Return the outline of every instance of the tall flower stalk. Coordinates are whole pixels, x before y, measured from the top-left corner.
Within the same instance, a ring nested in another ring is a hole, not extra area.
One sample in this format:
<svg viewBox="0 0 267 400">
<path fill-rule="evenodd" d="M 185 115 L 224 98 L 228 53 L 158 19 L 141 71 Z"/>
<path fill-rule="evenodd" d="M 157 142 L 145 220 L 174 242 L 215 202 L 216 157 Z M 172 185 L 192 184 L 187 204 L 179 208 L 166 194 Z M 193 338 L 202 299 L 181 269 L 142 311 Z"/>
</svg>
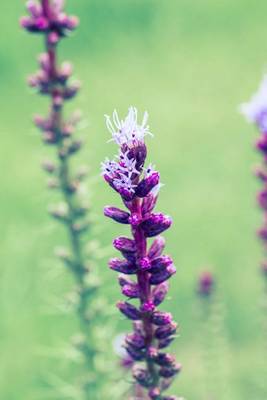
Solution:
<svg viewBox="0 0 267 400">
<path fill-rule="evenodd" d="M 125 348 L 133 364 L 132 368 L 133 378 L 138 386 L 134 385 L 134 390 L 138 390 L 140 399 L 167 400 L 178 399 L 174 396 L 165 395 L 165 391 L 169 388 L 175 375 L 181 371 L 181 365 L 175 361 L 175 357 L 164 351 L 170 344 L 175 337 L 177 326 L 170 313 L 159 311 L 157 307 L 162 303 L 168 292 L 167 280 L 177 271 L 170 256 L 162 255 L 165 245 L 165 240 L 159 235 L 170 227 L 172 222 L 170 217 L 161 213 L 153 213 L 156 204 L 160 187 L 160 176 L 153 165 L 144 166 L 147 156 L 147 149 L 145 143 L 145 136 L 152 135 L 147 124 L 148 114 L 145 113 L 141 124 L 137 123 L 137 109 L 130 106 L 128 114 L 124 120 L 120 120 L 115 110 L 112 117 L 106 116 L 106 124 L 112 136 L 112 140 L 119 146 L 119 153 L 115 161 L 107 159 L 102 163 L 102 173 L 105 180 L 119 195 L 127 210 L 123 210 L 112 206 L 105 207 L 104 215 L 121 224 L 129 224 L 133 238 L 119 237 L 113 241 L 114 248 L 119 251 L 124 258 L 112 258 L 109 263 L 111 269 L 120 273 L 119 282 L 122 292 L 129 300 L 117 302 L 117 306 L 121 313 L 133 322 L 133 332 L 127 335 L 125 341 Z M 152 245 L 148 247 L 148 238 L 155 238 Z M 138 299 L 139 305 L 131 304 L 134 299 Z M 131 275 L 137 279 L 130 279 Z"/>
<path fill-rule="evenodd" d="M 75 112 L 69 119 L 64 118 L 63 112 L 66 102 L 75 97 L 79 89 L 79 83 L 71 81 L 72 65 L 66 61 L 60 65 L 58 61 L 58 46 L 62 39 L 75 29 L 78 24 L 78 19 L 74 16 L 68 16 L 64 11 L 64 0 L 43 0 L 39 2 L 30 0 L 26 3 L 29 15 L 21 18 L 21 26 L 31 33 L 43 35 L 44 40 L 45 52 L 38 57 L 40 68 L 38 72 L 29 78 L 29 85 L 42 95 L 47 96 L 50 102 L 50 110 L 47 117 L 35 116 L 35 125 L 40 129 L 44 143 L 54 148 L 56 155 L 56 162 L 45 162 L 43 167 L 50 176 L 49 186 L 61 194 L 63 202 L 51 210 L 52 217 L 64 224 L 69 238 L 69 249 L 60 251 L 59 255 L 73 276 L 76 284 L 76 311 L 79 320 L 80 332 L 77 336 L 76 347 L 81 354 L 83 361 L 83 372 L 80 376 L 78 388 L 78 398 L 85 400 L 101 398 L 98 385 L 100 377 L 96 370 L 96 341 L 93 335 L 94 323 L 97 315 L 99 319 L 99 310 L 94 302 L 98 284 L 92 271 L 85 253 L 85 242 L 84 235 L 90 227 L 88 216 L 88 207 L 84 204 L 81 194 L 82 183 L 85 176 L 85 170 L 81 169 L 74 173 L 71 164 L 71 158 L 82 148 L 82 142 L 74 137 L 74 132 L 79 119 Z"/>
<path fill-rule="evenodd" d="M 255 125 L 260 135 L 256 142 L 256 148 L 262 156 L 262 162 L 260 166 L 255 169 L 255 174 L 261 183 L 262 187 L 257 196 L 257 201 L 259 206 L 263 211 L 263 226 L 257 231 L 258 237 L 262 240 L 265 257 L 261 264 L 261 271 L 263 278 L 263 326 L 264 344 L 267 351 L 266 341 L 267 335 L 267 75 L 265 75 L 257 92 L 252 97 L 250 101 L 241 105 L 240 110 L 249 122 Z M 267 396 L 266 373 L 266 361 L 264 358 L 264 368 L 265 374 L 263 378 L 261 386 L 262 386 L 263 395 Z"/>
<path fill-rule="evenodd" d="M 224 304 L 217 290 L 215 290 L 216 282 L 213 274 L 209 271 L 203 271 L 200 275 L 197 282 L 197 292 L 199 303 L 198 337 L 200 342 L 200 346 L 201 358 L 200 362 L 202 373 L 201 385 L 202 389 L 199 392 L 199 398 L 205 400 L 217 399 L 224 400 L 236 397 L 231 393 L 231 382 L 232 376 L 231 371 L 230 352 L 227 333 L 225 329 L 225 313 Z"/>
</svg>

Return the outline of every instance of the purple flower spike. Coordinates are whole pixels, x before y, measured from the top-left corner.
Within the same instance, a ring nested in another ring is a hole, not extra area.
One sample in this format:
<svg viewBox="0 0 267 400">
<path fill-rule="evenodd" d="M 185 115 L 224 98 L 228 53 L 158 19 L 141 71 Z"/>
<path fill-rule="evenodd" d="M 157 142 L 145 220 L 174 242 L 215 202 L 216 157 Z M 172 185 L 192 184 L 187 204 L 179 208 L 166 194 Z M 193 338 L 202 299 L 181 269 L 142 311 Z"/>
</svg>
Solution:
<svg viewBox="0 0 267 400">
<path fill-rule="evenodd" d="M 133 333 L 126 336 L 125 345 L 128 355 L 132 361 L 133 376 L 135 380 L 135 388 L 141 389 L 141 398 L 159 400 L 168 399 L 163 393 L 170 385 L 173 378 L 180 370 L 180 365 L 176 363 L 174 357 L 161 351 L 169 346 L 175 337 L 177 326 L 172 320 L 172 315 L 156 308 L 162 304 L 168 293 L 168 285 L 166 281 L 177 271 L 170 256 L 162 255 L 165 247 L 165 239 L 159 235 L 170 227 L 172 222 L 171 218 L 161 213 L 153 213 L 158 197 L 161 186 L 159 172 L 150 164 L 147 168 L 145 164 L 147 152 L 145 137 L 152 134 L 147 123 L 149 114 L 145 113 L 142 122 L 139 122 L 136 108 L 130 106 L 128 114 L 125 119 L 120 119 L 117 112 L 113 113 L 112 117 L 106 116 L 107 127 L 111 133 L 112 139 L 119 147 L 119 153 L 114 160 L 105 159 L 101 166 L 103 177 L 110 187 L 118 193 L 127 210 L 126 212 L 115 207 L 106 207 L 104 213 L 108 217 L 120 223 L 129 224 L 131 228 L 132 238 L 120 237 L 113 241 L 114 247 L 122 253 L 124 260 L 112 259 L 109 263 L 111 269 L 124 274 L 136 276 L 135 282 L 126 276 L 120 276 L 119 281 L 124 295 L 139 302 L 138 306 L 125 302 L 119 302 L 118 307 L 125 316 L 134 322 Z M 148 242 L 149 237 L 156 237 L 148 250 Z"/>
<path fill-rule="evenodd" d="M 69 244 L 67 250 L 60 251 L 57 255 L 67 268 L 75 283 L 74 295 L 76 307 L 72 309 L 76 314 L 79 329 L 71 346 L 79 353 L 80 366 L 72 369 L 74 381 L 70 381 L 71 377 L 68 373 L 68 383 L 74 390 L 79 392 L 79 397 L 83 399 L 92 399 L 101 398 L 106 380 L 104 370 L 100 370 L 96 360 L 106 346 L 96 346 L 100 339 L 96 340 L 97 330 L 91 328 L 103 322 L 103 318 L 106 314 L 105 307 L 97 307 L 97 312 L 92 312 L 99 300 L 98 287 L 100 283 L 95 277 L 93 262 L 96 249 L 92 248 L 90 254 L 86 249 L 89 237 L 85 241 L 84 236 L 91 226 L 89 221 L 88 210 L 81 188 L 85 183 L 86 172 L 84 168 L 71 161 L 82 147 L 82 141 L 76 137 L 76 128 L 80 120 L 79 113 L 74 113 L 67 117 L 66 102 L 74 98 L 80 89 L 80 83 L 72 79 L 73 68 L 70 62 L 60 62 L 58 53 L 61 40 L 78 26 L 78 17 L 67 15 L 64 9 L 65 5 L 65 0 L 25 0 L 28 15 L 20 19 L 21 26 L 29 32 L 40 35 L 45 50 L 37 57 L 38 65 L 38 70 L 28 78 L 29 86 L 41 95 L 46 97 L 49 103 L 49 111 L 46 117 L 38 116 L 34 117 L 34 123 L 40 132 L 43 142 L 51 147 L 50 152 L 54 151 L 54 163 L 48 162 L 43 163 L 43 168 L 49 175 L 48 188 L 57 191 L 57 198 L 61 200 L 59 204 L 50 210 L 50 215 L 64 225 Z M 124 261 L 111 262 L 111 268 L 119 272 L 132 274 L 137 271 L 136 266 Z M 112 209 L 106 210 L 106 215 L 123 223 L 128 223 L 129 213 Z M 105 340 L 100 343 L 105 345 Z"/>
<path fill-rule="evenodd" d="M 257 168 L 256 172 L 256 176 L 260 179 L 263 186 L 262 190 L 258 193 L 257 197 L 257 201 L 260 207 L 263 209 L 264 221 L 263 225 L 257 232 L 258 237 L 262 240 L 264 247 L 266 247 L 267 241 L 267 227 L 266 223 L 267 211 L 267 174 L 266 170 L 267 160 L 267 75 L 265 75 L 257 92 L 254 94 L 249 102 L 242 105 L 241 107 L 241 111 L 245 116 L 248 121 L 255 124 L 260 134 L 260 135 L 256 142 L 256 148 L 262 155 L 262 163 L 261 167 Z M 265 276 L 267 276 L 265 273 L 265 267 L 266 261 L 263 261 L 261 269 Z"/>
</svg>

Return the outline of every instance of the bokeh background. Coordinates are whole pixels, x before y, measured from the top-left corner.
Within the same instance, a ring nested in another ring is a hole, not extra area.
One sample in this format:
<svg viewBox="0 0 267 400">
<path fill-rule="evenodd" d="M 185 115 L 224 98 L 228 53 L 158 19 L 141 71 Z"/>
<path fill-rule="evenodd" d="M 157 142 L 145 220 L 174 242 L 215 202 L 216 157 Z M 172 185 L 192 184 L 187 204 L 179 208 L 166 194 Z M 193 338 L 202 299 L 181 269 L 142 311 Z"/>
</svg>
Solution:
<svg viewBox="0 0 267 400">
<path fill-rule="evenodd" d="M 267 61 L 265 38 L 267 31 L 266 21 L 267 5 L 266 1 L 236 0 L 68 0 L 68 8 L 82 20 L 76 34 L 61 46 L 61 58 L 74 61 L 76 75 L 83 83 L 83 88 L 74 106 L 83 110 L 87 126 L 79 133 L 87 140 L 82 159 L 91 166 L 91 204 L 99 226 L 98 235 L 105 248 L 112 254 L 111 241 L 118 229 L 102 217 L 102 207 L 108 203 L 118 204 L 118 199 L 99 178 L 99 165 L 104 156 L 114 154 L 114 148 L 107 144 L 108 136 L 102 114 L 109 113 L 116 107 L 123 116 L 130 104 L 149 111 L 151 128 L 155 136 L 149 143 L 150 160 L 159 168 L 164 184 L 160 199 L 160 209 L 171 214 L 174 220 L 173 228 L 167 233 L 168 249 L 176 261 L 179 273 L 172 279 L 171 296 L 165 307 L 172 310 L 181 327 L 181 335 L 173 348 L 185 368 L 176 383 L 174 391 L 188 399 L 202 399 L 199 350 L 198 307 L 195 292 L 196 279 L 202 268 L 214 271 L 217 281 L 217 295 L 224 314 L 224 334 L 226 345 L 215 354 L 213 369 L 217 368 L 216 360 L 223 361 L 227 373 L 228 399 L 264 399 L 258 384 L 263 347 L 260 318 L 263 284 L 258 268 L 262 251 L 253 234 L 261 219 L 253 200 L 258 186 L 250 170 L 258 158 L 252 149 L 256 134 L 251 126 L 247 125 L 237 111 L 239 103 L 248 98 L 257 85 Z M 1 228 L 0 253 L 0 398 L 7 400 L 51 398 L 45 394 L 46 380 L 56 379 L 59 362 L 51 348 L 58 348 L 72 335 L 75 319 L 71 316 L 61 316 L 57 311 L 58 300 L 71 288 L 71 280 L 53 257 L 53 248 L 65 240 L 63 229 L 51 222 L 46 210 L 50 197 L 45 187 L 45 178 L 39 163 L 48 153 L 31 122 L 31 115 L 47 110 L 47 100 L 39 98 L 26 87 L 25 77 L 36 69 L 36 56 L 42 49 L 41 38 L 20 31 L 17 18 L 24 13 L 24 1 L 1 0 L 0 45 L 0 164 L 1 178 L 0 212 Z M 98 266 L 104 281 L 104 293 L 112 305 L 120 296 L 114 273 L 108 271 L 105 258 Z M 129 323 L 120 322 L 119 330 L 126 329 Z M 218 392 L 218 400 L 226 395 Z"/>
</svg>

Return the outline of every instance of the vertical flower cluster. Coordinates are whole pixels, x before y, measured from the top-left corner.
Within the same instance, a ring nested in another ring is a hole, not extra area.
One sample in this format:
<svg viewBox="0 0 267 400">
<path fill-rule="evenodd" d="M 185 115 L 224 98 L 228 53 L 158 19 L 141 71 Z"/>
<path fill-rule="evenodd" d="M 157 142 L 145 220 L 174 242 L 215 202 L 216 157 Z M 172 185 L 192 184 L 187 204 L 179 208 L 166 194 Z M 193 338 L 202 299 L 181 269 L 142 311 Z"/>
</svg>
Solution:
<svg viewBox="0 0 267 400">
<path fill-rule="evenodd" d="M 260 133 L 260 136 L 256 143 L 256 148 L 262 155 L 262 165 L 256 169 L 255 173 L 262 184 L 262 189 L 258 194 L 257 199 L 259 207 L 263 210 L 264 216 L 264 221 L 262 226 L 257 232 L 260 239 L 262 240 L 265 250 L 267 249 L 267 75 L 265 75 L 257 92 L 252 97 L 250 101 L 241 105 L 240 110 L 249 122 L 254 123 Z M 267 279 L 267 260 L 262 261 L 262 270 L 263 274 Z"/>
<path fill-rule="evenodd" d="M 43 167 L 50 177 L 49 182 L 49 187 L 59 191 L 64 200 L 50 211 L 54 218 L 64 224 L 69 237 L 70 248 L 61 250 L 58 255 L 73 275 L 76 284 L 75 295 L 75 305 L 80 327 L 80 332 L 75 339 L 76 349 L 81 353 L 83 361 L 83 372 L 80 376 L 78 389 L 84 399 L 98 398 L 95 388 L 97 377 L 95 371 L 96 344 L 93 335 L 92 320 L 99 317 L 99 309 L 93 305 L 98 284 L 89 266 L 85 254 L 85 248 L 84 235 L 90 227 L 88 216 L 88 209 L 82 199 L 81 192 L 83 181 L 86 175 L 86 170 L 82 167 L 74 173 L 71 168 L 72 157 L 81 149 L 82 142 L 74 137 L 74 132 L 80 116 L 75 112 L 68 120 L 63 117 L 63 111 L 65 103 L 75 97 L 79 89 L 79 83 L 71 81 L 72 65 L 66 61 L 60 66 L 57 59 L 57 51 L 59 42 L 78 26 L 78 18 L 66 15 L 64 11 L 64 0 L 47 0 L 35 1 L 29 0 L 26 5 L 29 15 L 21 18 L 21 26 L 31 33 L 43 35 L 45 45 L 45 52 L 38 57 L 39 71 L 29 78 L 29 85 L 48 98 L 50 102 L 50 109 L 48 115 L 44 117 L 40 116 L 35 116 L 35 125 L 40 129 L 43 141 L 54 148 L 56 155 L 56 162 L 45 161 Z"/>
<path fill-rule="evenodd" d="M 120 273 L 118 280 L 123 294 L 129 301 L 118 301 L 117 306 L 121 313 L 133 322 L 133 331 L 125 337 L 125 348 L 133 364 L 132 372 L 135 380 L 143 389 L 145 394 L 149 399 L 158 400 L 173 400 L 178 398 L 163 394 L 169 387 L 175 376 L 181 369 L 181 365 L 175 361 L 175 357 L 165 351 L 176 336 L 177 326 L 170 313 L 158 310 L 158 306 L 163 302 L 168 292 L 168 285 L 167 281 L 176 271 L 173 261 L 168 255 L 163 255 L 165 240 L 159 235 L 169 228 L 172 222 L 169 216 L 153 211 L 157 201 L 160 187 L 160 175 L 151 164 L 145 167 L 147 152 L 145 141 L 146 135 L 152 135 L 147 124 L 148 114 L 145 113 L 142 122 L 138 122 L 136 108 L 130 107 L 128 114 L 124 120 L 120 120 L 115 110 L 112 117 L 106 116 L 107 127 L 111 133 L 112 139 L 119 147 L 119 153 L 114 160 L 106 159 L 102 164 L 102 174 L 105 180 L 120 196 L 126 208 L 125 210 L 110 206 L 104 208 L 104 215 L 119 223 L 130 225 L 132 237 L 118 237 L 113 242 L 114 248 L 121 253 L 122 258 L 111 259 L 109 263 L 111 269 Z M 148 248 L 148 238 L 154 238 L 152 244 Z M 138 304 L 132 304 L 134 299 L 138 299 Z"/>
<path fill-rule="evenodd" d="M 262 164 L 255 169 L 255 174 L 261 183 L 262 187 L 257 196 L 257 201 L 259 206 L 263 211 L 263 223 L 261 227 L 257 232 L 258 236 L 262 241 L 264 250 L 266 255 L 267 245 L 267 76 L 265 74 L 257 92 L 252 97 L 250 101 L 241 105 L 240 110 L 249 122 L 255 125 L 260 135 L 256 143 L 256 148 L 262 156 Z M 263 317 L 262 324 L 263 338 L 265 350 L 266 348 L 267 318 L 266 320 L 267 312 L 266 302 L 267 296 L 267 259 L 265 254 L 265 259 L 261 262 L 261 270 L 264 282 L 263 292 L 262 309 Z M 265 395 L 267 394 L 266 375 L 266 356 L 263 359 L 262 371 L 264 371 L 260 386 L 264 391 Z"/>
</svg>

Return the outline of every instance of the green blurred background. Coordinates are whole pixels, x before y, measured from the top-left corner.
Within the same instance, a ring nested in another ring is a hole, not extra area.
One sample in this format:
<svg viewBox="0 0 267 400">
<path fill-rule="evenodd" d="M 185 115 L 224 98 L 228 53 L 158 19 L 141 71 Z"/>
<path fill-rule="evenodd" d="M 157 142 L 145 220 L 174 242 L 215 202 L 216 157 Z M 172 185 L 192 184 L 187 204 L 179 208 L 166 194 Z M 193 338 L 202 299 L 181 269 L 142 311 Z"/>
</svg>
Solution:
<svg viewBox="0 0 267 400">
<path fill-rule="evenodd" d="M 99 165 L 104 156 L 114 154 L 114 148 L 107 144 L 108 136 L 102 114 L 109 113 L 116 107 L 123 116 L 130 104 L 149 111 L 151 129 L 156 136 L 149 143 L 150 160 L 158 167 L 165 185 L 161 193 L 159 209 L 173 215 L 174 227 L 167 233 L 168 249 L 176 261 L 178 272 L 171 284 L 171 298 L 165 306 L 172 310 L 181 327 L 181 336 L 173 348 L 185 369 L 175 384 L 175 391 L 189 399 L 201 399 L 198 350 L 199 334 L 196 312 L 195 283 L 200 269 L 210 268 L 216 273 L 218 293 L 225 315 L 225 332 L 228 342 L 225 369 L 229 372 L 230 400 L 263 399 L 256 390 L 261 356 L 260 307 L 263 286 L 258 270 L 262 250 L 253 236 L 262 219 L 253 200 L 258 186 L 251 174 L 251 167 L 258 159 L 252 148 L 254 131 L 237 112 L 238 104 L 249 97 L 261 77 L 267 58 L 265 41 L 267 1 L 233 0 L 68 0 L 68 8 L 82 20 L 76 34 L 61 45 L 60 58 L 73 60 L 76 75 L 83 83 L 83 88 L 73 107 L 82 109 L 88 126 L 80 133 L 87 140 L 82 159 L 91 165 L 93 198 L 92 205 L 99 226 L 99 236 L 104 246 L 109 246 L 114 235 L 123 232 L 102 217 L 103 206 L 108 203 L 119 204 L 118 199 L 99 178 Z M 57 375 L 59 363 L 50 348 L 57 348 L 72 335 L 75 319 L 57 314 L 56 306 L 59 300 L 71 287 L 71 281 L 66 272 L 60 269 L 53 255 L 54 245 L 64 243 L 64 233 L 45 213 L 50 196 L 45 189 L 45 178 L 39 163 L 48 153 L 31 121 L 32 114 L 47 110 L 47 100 L 32 93 L 26 86 L 25 77 L 36 69 L 36 56 L 42 49 L 41 38 L 21 31 L 18 26 L 18 17 L 24 13 L 24 0 L 2 0 L 0 32 L 0 165 L 1 177 L 0 216 L 1 224 L 0 257 L 0 399 L 11 400 L 51 398 L 45 394 L 46 381 Z M 114 273 L 110 272 L 104 259 L 99 266 L 105 282 L 105 295 L 113 304 L 120 296 Z M 218 357 L 226 355 L 224 349 Z M 129 326 L 126 321 L 120 328 Z"/>
</svg>

